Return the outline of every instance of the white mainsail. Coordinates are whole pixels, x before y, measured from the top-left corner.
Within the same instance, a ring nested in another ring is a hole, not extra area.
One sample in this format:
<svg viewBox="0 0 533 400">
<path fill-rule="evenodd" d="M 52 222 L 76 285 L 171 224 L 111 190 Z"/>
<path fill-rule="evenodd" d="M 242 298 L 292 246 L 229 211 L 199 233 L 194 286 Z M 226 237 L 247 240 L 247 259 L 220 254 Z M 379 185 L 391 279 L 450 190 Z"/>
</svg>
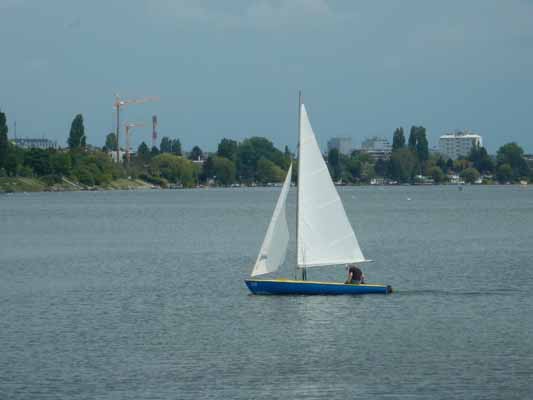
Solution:
<svg viewBox="0 0 533 400">
<path fill-rule="evenodd" d="M 348 219 L 317 142 L 304 105 L 302 103 L 300 111 L 299 156 L 298 187 L 298 216 L 297 259 L 298 267 L 303 268 L 330 265 L 334 265 L 366 261 L 359 246 L 357 239 Z"/>
<path fill-rule="evenodd" d="M 286 200 L 290 187 L 292 172 L 292 163 L 286 177 L 271 220 L 253 270 L 251 277 L 276 271 L 283 262 L 285 258 L 289 240 L 289 232 L 286 217 Z"/>
</svg>

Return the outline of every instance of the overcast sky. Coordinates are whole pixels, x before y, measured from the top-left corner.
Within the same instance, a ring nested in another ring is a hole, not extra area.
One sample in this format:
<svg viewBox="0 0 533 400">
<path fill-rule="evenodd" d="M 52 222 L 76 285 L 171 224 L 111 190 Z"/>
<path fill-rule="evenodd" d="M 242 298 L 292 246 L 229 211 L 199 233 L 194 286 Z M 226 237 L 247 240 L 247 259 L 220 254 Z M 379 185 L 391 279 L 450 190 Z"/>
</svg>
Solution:
<svg viewBox="0 0 533 400">
<path fill-rule="evenodd" d="M 89 143 L 103 145 L 106 134 L 114 128 L 113 95 L 116 91 L 124 97 L 160 96 L 159 103 L 129 106 L 122 121 L 150 123 L 152 114 L 158 114 L 160 136 L 179 137 L 187 150 L 196 144 L 213 151 L 222 137 L 241 139 L 255 135 L 266 136 L 281 148 L 286 144 L 295 148 L 297 121 L 297 91 L 301 87 L 312 123 L 322 146 L 333 136 L 351 136 L 356 146 L 368 135 L 391 136 L 395 126 L 425 125 L 432 146 L 442 133 L 465 128 L 481 134 L 490 153 L 506 142 L 515 141 L 533 153 L 533 0 L 408 1 L 355 0 L 126 0 L 0 0 L 0 108 L 7 113 L 11 137 L 15 118 L 19 136 L 52 138 L 65 145 L 72 119 L 78 112 L 84 115 Z M 134 144 L 150 140 L 150 127 L 134 132 Z"/>
</svg>

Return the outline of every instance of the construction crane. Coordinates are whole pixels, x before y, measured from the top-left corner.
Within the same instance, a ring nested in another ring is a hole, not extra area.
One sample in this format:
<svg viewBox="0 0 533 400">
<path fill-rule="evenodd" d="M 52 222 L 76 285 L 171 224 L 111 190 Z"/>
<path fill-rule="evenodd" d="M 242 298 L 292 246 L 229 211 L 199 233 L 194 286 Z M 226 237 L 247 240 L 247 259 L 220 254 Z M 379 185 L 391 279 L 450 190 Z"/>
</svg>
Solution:
<svg viewBox="0 0 533 400">
<path fill-rule="evenodd" d="M 116 134 L 117 148 L 116 152 L 117 158 L 117 163 L 120 162 L 120 144 L 119 139 L 120 117 L 120 111 L 121 107 L 131 104 L 140 104 L 148 102 L 157 101 L 159 100 L 159 97 L 148 97 L 137 99 L 131 99 L 125 100 L 121 99 L 119 95 L 115 93 L 115 100 L 114 107 L 116 110 Z"/>
<path fill-rule="evenodd" d="M 130 140 L 131 130 L 134 128 L 138 127 L 142 127 L 146 126 L 142 123 L 126 123 L 125 126 L 126 146 L 126 157 L 128 164 L 130 161 Z"/>
</svg>

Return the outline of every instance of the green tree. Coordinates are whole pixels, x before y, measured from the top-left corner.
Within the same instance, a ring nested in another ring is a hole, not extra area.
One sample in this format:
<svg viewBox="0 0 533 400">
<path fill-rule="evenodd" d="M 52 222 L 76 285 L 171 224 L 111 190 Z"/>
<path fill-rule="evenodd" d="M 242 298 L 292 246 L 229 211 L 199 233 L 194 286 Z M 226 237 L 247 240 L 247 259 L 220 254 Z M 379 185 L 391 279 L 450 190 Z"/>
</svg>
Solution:
<svg viewBox="0 0 533 400">
<path fill-rule="evenodd" d="M 236 168 L 234 162 L 224 157 L 215 156 L 213 162 L 214 176 L 216 177 L 216 181 L 223 185 L 229 185 L 234 183 L 235 181 Z"/>
<path fill-rule="evenodd" d="M 370 163 L 363 163 L 362 166 L 361 178 L 364 182 L 368 182 L 376 176 L 375 172 L 374 165 Z"/>
<path fill-rule="evenodd" d="M 234 140 L 223 138 L 218 145 L 217 154 L 219 157 L 223 157 L 236 162 L 237 158 L 238 143 Z"/>
<path fill-rule="evenodd" d="M 170 182 L 181 184 L 185 187 L 192 187 L 196 185 L 198 174 L 198 169 L 192 162 L 176 155 L 167 153 L 163 153 L 153 158 L 150 164 L 150 170 L 153 175 L 162 177 L 166 179 Z"/>
<path fill-rule="evenodd" d="M 480 174 L 477 169 L 473 168 L 466 168 L 460 173 L 460 177 L 467 183 L 473 184 L 474 183 L 479 179 L 480 175 Z"/>
<path fill-rule="evenodd" d="M 105 152 L 99 151 L 92 151 L 94 152 L 78 154 L 74 156 L 74 163 L 73 174 L 81 183 L 89 186 L 98 185 L 105 186 L 113 179 L 123 175 L 121 167 L 112 161 L 110 157 Z"/>
<path fill-rule="evenodd" d="M 366 151 L 355 150 L 351 153 L 351 157 L 356 159 L 360 161 L 362 163 L 371 163 L 372 161 L 371 157 L 370 156 Z"/>
<path fill-rule="evenodd" d="M 497 152 L 497 160 L 499 164 L 509 164 L 512 168 L 520 166 L 521 162 L 523 158 L 524 151 L 519 145 L 514 142 L 512 142 L 504 145 L 499 148 Z"/>
<path fill-rule="evenodd" d="M 348 178 L 347 180 L 351 182 L 355 182 L 361 178 L 361 173 L 362 175 L 363 168 L 362 164 L 360 160 L 354 157 L 350 157 L 346 162 L 346 170 L 347 174 L 346 178 Z"/>
<path fill-rule="evenodd" d="M 392 152 L 390 161 L 389 166 L 389 177 L 399 182 L 407 182 L 411 180 L 414 175 L 416 166 L 417 164 L 417 160 L 413 152 L 408 148 L 402 148 L 396 150 Z"/>
<path fill-rule="evenodd" d="M 453 162 L 453 170 L 456 172 L 460 172 L 470 167 L 471 163 L 467 160 L 465 159 L 458 159 L 454 161 Z"/>
<path fill-rule="evenodd" d="M 72 165 L 71 158 L 68 153 L 57 152 L 50 155 L 50 166 L 53 173 L 58 175 L 67 176 L 71 173 Z"/>
<path fill-rule="evenodd" d="M 267 139 L 262 137 L 253 137 L 244 140 L 238 147 L 237 152 L 237 159 L 236 164 L 237 170 L 237 174 L 242 182 L 253 182 L 256 178 L 258 166 L 258 161 L 262 158 L 272 161 L 274 163 L 283 170 L 287 170 L 292 159 L 285 157 L 284 153 L 278 149 L 274 147 L 273 143 Z"/>
<path fill-rule="evenodd" d="M 216 175 L 214 157 L 210 155 L 205 161 L 202 166 L 202 171 L 200 175 L 200 181 L 205 182 L 212 178 Z"/>
<path fill-rule="evenodd" d="M 179 139 L 173 139 L 172 141 L 171 139 L 170 149 L 172 154 L 179 156 L 182 156 L 182 148 L 181 143 Z"/>
<path fill-rule="evenodd" d="M 171 140 L 167 137 L 166 136 L 161 139 L 159 150 L 160 153 L 171 153 L 172 151 L 172 145 Z"/>
<path fill-rule="evenodd" d="M 423 163 L 429 159 L 429 151 L 427 138 L 426 133 L 426 129 L 423 127 L 418 127 L 417 139 L 416 146 L 416 152 L 418 159 L 420 163 Z"/>
<path fill-rule="evenodd" d="M 80 183 L 84 185 L 90 186 L 94 186 L 95 182 L 94 177 L 91 171 L 88 167 L 80 167 L 75 169 L 75 175 Z"/>
<path fill-rule="evenodd" d="M 428 143 L 426 133 L 426 129 L 421 126 L 411 126 L 410 133 L 408 143 L 408 147 L 416 156 L 418 166 L 417 168 L 418 172 L 423 173 L 422 169 L 426 166 L 426 162 L 429 158 L 429 154 Z"/>
<path fill-rule="evenodd" d="M 50 164 L 50 152 L 47 150 L 33 148 L 25 152 L 24 159 L 24 164 L 33 170 L 33 172 L 39 176 L 49 175 L 52 171 Z"/>
<path fill-rule="evenodd" d="M 105 149 L 108 151 L 116 151 L 117 149 L 117 142 L 116 133 L 112 132 L 106 136 L 105 147 Z"/>
<path fill-rule="evenodd" d="M 428 169 L 428 175 L 431 176 L 435 183 L 439 183 L 443 182 L 446 178 L 445 174 L 439 166 L 434 166 Z"/>
<path fill-rule="evenodd" d="M 84 124 L 82 113 L 75 116 L 72 122 L 69 136 L 68 141 L 68 145 L 70 149 L 75 149 L 84 148 L 86 144 L 86 140 Z"/>
<path fill-rule="evenodd" d="M 342 169 L 341 165 L 339 149 L 333 148 L 328 152 L 328 163 L 330 171 L 331 176 L 334 181 L 338 181 L 341 177 L 342 173 Z"/>
<path fill-rule="evenodd" d="M 393 142 L 392 149 L 394 150 L 399 149 L 405 147 L 405 139 L 404 132 L 402 127 L 395 129 L 393 136 Z"/>
<path fill-rule="evenodd" d="M 257 181 L 263 184 L 270 183 L 280 182 L 284 180 L 285 173 L 280 167 L 273 162 L 265 158 L 261 158 L 257 164 Z"/>
<path fill-rule="evenodd" d="M 7 133 L 8 135 L 7 119 L 5 113 L 0 111 L 0 168 L 4 167 L 7 160 L 8 154 L 9 145 L 8 138 Z"/>
<path fill-rule="evenodd" d="M 189 155 L 189 159 L 192 160 L 198 160 L 202 158 L 203 154 L 203 153 L 200 147 L 198 146 L 194 146 L 191 151 Z"/>
<path fill-rule="evenodd" d="M 417 140 L 418 127 L 414 126 L 412 126 L 410 130 L 410 133 L 408 141 L 408 147 L 412 149 L 413 150 L 415 150 L 416 146 Z"/>
<path fill-rule="evenodd" d="M 15 176 L 19 167 L 19 162 L 14 152 L 9 152 L 7 156 L 6 160 L 4 164 L 5 171 L 7 172 L 8 176 Z"/>
<path fill-rule="evenodd" d="M 150 160 L 151 156 L 150 150 L 145 142 L 143 141 L 139 146 L 137 150 L 137 158 L 143 162 L 147 162 Z"/>
<path fill-rule="evenodd" d="M 524 152 L 522 148 L 516 143 L 512 142 L 513 143 L 508 143 L 499 148 L 497 152 L 497 161 L 498 165 L 507 164 L 511 167 L 512 171 L 512 179 L 516 181 L 521 178 L 529 176 L 530 172 L 529 167 L 527 163 L 523 157 Z"/>
<path fill-rule="evenodd" d="M 446 163 L 446 169 L 449 173 L 449 171 L 453 171 L 454 169 L 454 164 L 452 159 L 450 158 L 449 158 Z"/>
<path fill-rule="evenodd" d="M 502 164 L 497 167 L 496 172 L 496 179 L 501 183 L 506 183 L 511 181 L 513 175 L 513 171 L 511 166 L 508 164 Z"/>
<path fill-rule="evenodd" d="M 154 157 L 160 154 L 160 153 L 159 149 L 155 146 L 152 146 L 150 153 L 151 153 L 151 157 Z"/>
<path fill-rule="evenodd" d="M 469 154 L 468 159 L 472 162 L 474 167 L 481 173 L 492 173 L 494 170 L 494 164 L 492 160 L 488 154 L 485 148 L 483 147 L 474 146 Z"/>
<path fill-rule="evenodd" d="M 25 173 L 30 172 L 25 176 L 32 176 L 33 172 L 29 167 L 23 167 L 23 163 L 26 152 L 27 151 L 10 143 L 8 143 L 8 152 L 6 161 L 4 166 L 6 171 L 9 176 L 22 176 L 21 172 Z"/>
<path fill-rule="evenodd" d="M 251 141 L 246 139 L 238 146 L 237 161 L 237 174 L 240 180 L 244 182 L 250 182 L 255 180 L 258 159 L 257 154 Z"/>
<path fill-rule="evenodd" d="M 440 156 L 439 156 L 437 160 L 435 165 L 439 167 L 444 174 L 446 174 L 448 170 L 447 164 L 444 159 Z"/>
</svg>

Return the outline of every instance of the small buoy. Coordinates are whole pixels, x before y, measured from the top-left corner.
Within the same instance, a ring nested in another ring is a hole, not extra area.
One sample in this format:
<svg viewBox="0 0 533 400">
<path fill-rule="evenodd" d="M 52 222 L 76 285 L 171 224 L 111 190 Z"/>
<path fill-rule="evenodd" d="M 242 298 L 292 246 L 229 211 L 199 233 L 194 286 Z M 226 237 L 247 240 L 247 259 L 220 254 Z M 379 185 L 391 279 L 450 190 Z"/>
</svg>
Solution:
<svg viewBox="0 0 533 400">
<path fill-rule="evenodd" d="M 411 198 L 409 197 L 407 197 L 407 201 L 411 201 Z"/>
</svg>

